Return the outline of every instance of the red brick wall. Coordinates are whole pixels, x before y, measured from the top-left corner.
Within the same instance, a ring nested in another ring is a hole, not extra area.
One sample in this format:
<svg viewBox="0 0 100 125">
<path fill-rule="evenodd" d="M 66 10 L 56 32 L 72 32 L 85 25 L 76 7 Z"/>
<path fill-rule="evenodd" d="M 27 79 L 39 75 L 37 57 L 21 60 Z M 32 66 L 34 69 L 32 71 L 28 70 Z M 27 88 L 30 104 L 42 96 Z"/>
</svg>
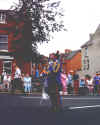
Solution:
<svg viewBox="0 0 100 125">
<path fill-rule="evenodd" d="M 16 23 L 12 22 L 8 22 L 7 24 L 0 24 L 0 34 L 4 35 L 8 35 L 8 52 L 12 52 L 15 51 L 12 47 L 12 43 L 15 38 L 13 35 L 14 35 L 12 31 L 7 31 L 8 28 L 11 29 L 15 27 L 16 27 Z M 20 65 L 22 72 L 26 72 L 30 74 L 31 74 L 31 62 L 24 62 L 23 60 L 19 59 L 14 59 L 14 61 L 12 63 L 12 78 L 14 76 L 14 72 L 15 72 L 13 64 L 17 62 L 18 65 Z M 22 22 L 18 25 L 19 28 L 23 28 L 22 27 L 24 23 Z M 2 71 L 2 67 L 1 69 L 2 65 L 1 60 L 0 62 L 0 74 Z"/>
<path fill-rule="evenodd" d="M 78 52 L 72 59 L 68 60 L 65 61 L 66 65 L 65 63 L 66 67 L 65 65 L 66 68 L 66 71 L 67 73 L 71 70 L 75 71 L 80 70 L 82 65 L 81 60 L 81 52 Z"/>
</svg>

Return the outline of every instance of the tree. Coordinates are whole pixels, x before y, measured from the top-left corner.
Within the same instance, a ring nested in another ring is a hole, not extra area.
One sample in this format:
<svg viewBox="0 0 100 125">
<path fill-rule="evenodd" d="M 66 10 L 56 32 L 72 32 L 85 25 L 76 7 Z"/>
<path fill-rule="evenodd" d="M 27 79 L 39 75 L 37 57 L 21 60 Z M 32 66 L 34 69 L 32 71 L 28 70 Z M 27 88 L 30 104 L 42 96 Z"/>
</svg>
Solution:
<svg viewBox="0 0 100 125">
<path fill-rule="evenodd" d="M 32 52 L 33 53 L 31 56 L 37 53 L 36 48 L 37 50 L 37 44 L 40 43 L 46 42 L 50 41 L 50 32 L 59 31 L 63 29 L 64 29 L 63 21 L 61 19 L 61 21 L 56 20 L 56 17 L 61 17 L 63 16 L 62 12 L 59 11 L 61 10 L 58 10 L 60 3 L 60 1 L 56 2 L 54 2 L 50 3 L 50 0 L 19 0 L 19 4 L 14 6 L 16 7 L 15 8 L 12 14 L 13 15 L 13 19 L 17 21 L 16 22 L 18 25 L 20 21 L 24 22 L 23 31 L 21 31 L 23 34 L 23 40 L 21 39 L 19 43 L 22 43 L 22 46 L 24 46 L 24 52 L 25 52 L 29 53 L 28 55 L 27 53 L 27 58 L 30 54 L 30 53 L 31 52 L 27 52 L 31 49 L 31 43 L 32 45 Z M 16 34 L 18 35 L 16 31 L 15 32 L 15 36 Z M 15 44 L 18 43 L 16 42 L 12 42 Z M 25 48 L 29 47 L 29 49 L 25 49 Z M 32 40 L 32 44 L 31 42 Z M 15 46 L 17 45 L 13 45 Z"/>
</svg>

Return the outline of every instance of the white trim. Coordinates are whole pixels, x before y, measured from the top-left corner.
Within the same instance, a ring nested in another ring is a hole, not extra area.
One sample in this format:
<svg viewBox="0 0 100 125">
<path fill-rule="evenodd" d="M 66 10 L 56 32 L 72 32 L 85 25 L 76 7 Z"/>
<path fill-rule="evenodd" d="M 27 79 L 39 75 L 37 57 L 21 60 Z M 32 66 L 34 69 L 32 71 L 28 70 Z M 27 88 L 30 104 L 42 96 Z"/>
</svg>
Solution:
<svg viewBox="0 0 100 125">
<path fill-rule="evenodd" d="M 14 58 L 15 57 L 5 56 L 0 55 L 0 59 L 6 59 L 10 60 L 8 59 L 13 60 Z"/>
<path fill-rule="evenodd" d="M 0 52 L 8 52 L 8 50 L 4 50 L 6 49 L 2 50 L 4 49 L 0 50 Z"/>
</svg>

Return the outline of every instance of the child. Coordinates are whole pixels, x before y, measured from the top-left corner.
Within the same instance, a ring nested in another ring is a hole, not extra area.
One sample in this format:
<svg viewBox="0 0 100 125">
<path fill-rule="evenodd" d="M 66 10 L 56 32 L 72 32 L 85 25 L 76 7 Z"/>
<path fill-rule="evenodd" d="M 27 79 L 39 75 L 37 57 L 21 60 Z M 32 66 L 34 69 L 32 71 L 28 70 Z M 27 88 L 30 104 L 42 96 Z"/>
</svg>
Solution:
<svg viewBox="0 0 100 125">
<path fill-rule="evenodd" d="M 27 72 L 24 78 L 24 92 L 28 94 L 32 93 L 31 92 L 31 78 Z"/>
</svg>

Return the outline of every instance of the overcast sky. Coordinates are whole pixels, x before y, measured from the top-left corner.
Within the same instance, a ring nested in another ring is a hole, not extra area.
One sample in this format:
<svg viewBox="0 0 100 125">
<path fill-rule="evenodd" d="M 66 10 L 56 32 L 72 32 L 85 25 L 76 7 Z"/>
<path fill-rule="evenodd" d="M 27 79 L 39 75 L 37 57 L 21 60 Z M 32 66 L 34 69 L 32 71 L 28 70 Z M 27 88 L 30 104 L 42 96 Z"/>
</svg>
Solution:
<svg viewBox="0 0 100 125">
<path fill-rule="evenodd" d="M 57 51 L 55 50 L 61 50 L 59 51 L 64 52 L 65 49 L 69 49 L 76 50 L 81 48 L 79 47 L 85 43 L 85 42 L 89 40 L 89 35 L 90 33 L 94 33 L 97 27 L 100 23 L 100 0 L 62 0 L 62 5 L 65 10 L 65 15 L 64 19 L 65 21 L 65 25 L 68 30 L 67 32 L 60 32 L 56 34 L 54 39 L 48 44 L 44 44 L 39 47 L 40 52 L 44 53 L 42 54 L 48 55 L 48 53 L 55 52 Z"/>
<path fill-rule="evenodd" d="M 54 35 L 54 39 L 47 44 L 45 42 L 43 45 L 39 46 L 39 49 L 38 49 L 40 53 L 48 56 L 49 53 L 56 52 L 58 50 L 62 52 L 64 52 L 65 49 L 71 49 L 73 50 L 80 49 L 80 46 L 85 43 L 85 42 L 89 40 L 89 35 L 90 33 L 94 33 L 97 27 L 100 23 L 100 0 L 61 0 L 62 2 L 61 6 L 64 8 L 65 12 L 64 11 L 65 17 L 64 15 L 65 27 L 66 27 L 68 31 L 66 32 L 60 32 Z M 0 0 L 0 9 L 3 9 L 8 8 L 8 10 L 13 3 L 14 5 L 13 1 L 14 2 L 19 0 Z"/>
</svg>

